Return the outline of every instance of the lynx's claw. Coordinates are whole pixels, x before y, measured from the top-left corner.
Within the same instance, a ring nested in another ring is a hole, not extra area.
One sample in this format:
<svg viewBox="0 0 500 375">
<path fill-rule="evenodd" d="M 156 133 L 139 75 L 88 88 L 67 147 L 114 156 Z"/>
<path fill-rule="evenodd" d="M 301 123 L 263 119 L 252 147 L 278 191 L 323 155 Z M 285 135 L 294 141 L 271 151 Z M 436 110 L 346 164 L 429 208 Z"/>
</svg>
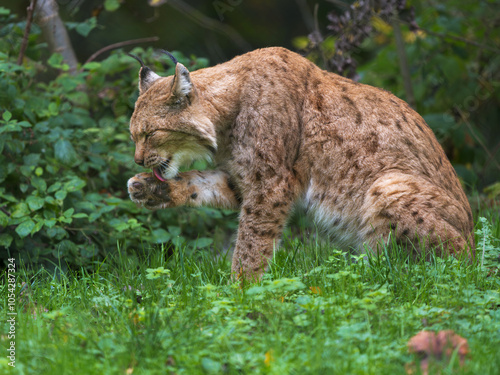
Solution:
<svg viewBox="0 0 500 375">
<path fill-rule="evenodd" d="M 164 208 L 168 207 L 171 200 L 171 198 L 169 194 L 171 190 L 169 183 L 160 181 L 154 177 L 151 173 L 141 173 L 129 179 L 127 184 L 130 197 L 133 202 L 139 205 L 152 210 Z"/>
</svg>

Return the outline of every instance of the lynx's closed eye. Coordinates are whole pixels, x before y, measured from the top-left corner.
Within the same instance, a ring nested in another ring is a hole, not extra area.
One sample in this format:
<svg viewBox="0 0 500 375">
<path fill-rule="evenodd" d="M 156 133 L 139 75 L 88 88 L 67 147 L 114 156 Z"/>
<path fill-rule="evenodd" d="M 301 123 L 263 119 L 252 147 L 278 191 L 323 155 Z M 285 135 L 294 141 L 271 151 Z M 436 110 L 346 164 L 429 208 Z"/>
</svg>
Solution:
<svg viewBox="0 0 500 375">
<path fill-rule="evenodd" d="M 155 135 L 157 132 L 155 131 L 152 132 L 147 134 L 146 133 L 145 138 L 146 140 L 151 137 Z"/>
</svg>

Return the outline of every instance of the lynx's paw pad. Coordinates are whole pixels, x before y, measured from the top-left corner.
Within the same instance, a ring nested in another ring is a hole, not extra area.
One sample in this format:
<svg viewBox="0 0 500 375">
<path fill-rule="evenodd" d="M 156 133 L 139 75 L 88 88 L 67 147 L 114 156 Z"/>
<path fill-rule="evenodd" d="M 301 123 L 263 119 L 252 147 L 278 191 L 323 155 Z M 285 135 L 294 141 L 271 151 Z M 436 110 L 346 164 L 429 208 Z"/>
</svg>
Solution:
<svg viewBox="0 0 500 375">
<path fill-rule="evenodd" d="M 160 181 L 154 177 L 151 173 L 141 173 L 129 179 L 127 184 L 130 197 L 133 202 L 139 205 L 152 210 L 168 207 L 171 200 L 170 193 L 171 189 L 169 183 Z"/>
</svg>

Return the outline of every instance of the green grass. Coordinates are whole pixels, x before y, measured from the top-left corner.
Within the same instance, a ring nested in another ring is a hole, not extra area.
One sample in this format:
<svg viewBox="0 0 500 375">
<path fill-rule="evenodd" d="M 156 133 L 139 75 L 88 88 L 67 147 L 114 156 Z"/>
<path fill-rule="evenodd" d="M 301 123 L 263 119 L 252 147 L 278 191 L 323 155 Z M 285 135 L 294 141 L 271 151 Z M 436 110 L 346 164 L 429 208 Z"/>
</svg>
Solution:
<svg viewBox="0 0 500 375">
<path fill-rule="evenodd" d="M 83 271 L 55 275 L 43 270 L 36 271 L 17 270 L 16 368 L 10 368 L 5 354 L 9 346 L 7 316 L 7 282 L 1 285 L 1 342 L 0 373 L 31 374 L 335 374 L 405 374 L 405 364 L 416 360 L 407 350 L 407 341 L 421 330 L 453 330 L 468 340 L 470 351 L 465 367 L 459 369 L 458 358 L 441 364 L 442 373 L 499 374 L 500 364 L 500 278 L 487 267 L 494 265 L 491 255 L 500 251 L 494 238 L 500 235 L 500 225 L 485 222 L 478 239 L 478 256 L 483 242 L 490 249 L 485 264 L 462 262 L 454 258 L 410 261 L 402 250 L 396 247 L 379 256 L 354 257 L 321 243 L 303 243 L 296 239 L 284 241 L 283 251 L 278 251 L 263 281 L 258 284 L 241 285 L 231 282 L 229 259 L 215 259 L 211 254 L 202 252 L 186 255 L 187 249 L 180 249 L 170 256 L 164 251 L 140 252 L 135 256 L 126 255 L 119 249 L 117 255 L 97 264 L 93 273 Z"/>
</svg>

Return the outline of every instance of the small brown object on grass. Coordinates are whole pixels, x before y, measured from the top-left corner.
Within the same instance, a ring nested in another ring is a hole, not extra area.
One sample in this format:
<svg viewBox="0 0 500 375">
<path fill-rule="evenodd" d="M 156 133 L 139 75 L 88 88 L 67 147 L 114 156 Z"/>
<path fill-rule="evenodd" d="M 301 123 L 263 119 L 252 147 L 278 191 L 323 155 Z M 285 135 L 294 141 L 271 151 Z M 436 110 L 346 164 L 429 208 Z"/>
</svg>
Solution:
<svg viewBox="0 0 500 375">
<path fill-rule="evenodd" d="M 453 330 L 445 330 L 437 333 L 429 331 L 421 331 L 410 339 L 408 343 L 409 352 L 420 355 L 420 364 L 421 370 L 424 375 L 429 374 L 429 363 L 441 364 L 447 366 L 455 350 L 459 358 L 460 367 L 464 365 L 465 357 L 469 351 L 468 343 L 466 339 L 458 335 Z M 413 374 L 417 373 L 413 362 L 406 365 L 406 370 L 407 374 Z"/>
</svg>

